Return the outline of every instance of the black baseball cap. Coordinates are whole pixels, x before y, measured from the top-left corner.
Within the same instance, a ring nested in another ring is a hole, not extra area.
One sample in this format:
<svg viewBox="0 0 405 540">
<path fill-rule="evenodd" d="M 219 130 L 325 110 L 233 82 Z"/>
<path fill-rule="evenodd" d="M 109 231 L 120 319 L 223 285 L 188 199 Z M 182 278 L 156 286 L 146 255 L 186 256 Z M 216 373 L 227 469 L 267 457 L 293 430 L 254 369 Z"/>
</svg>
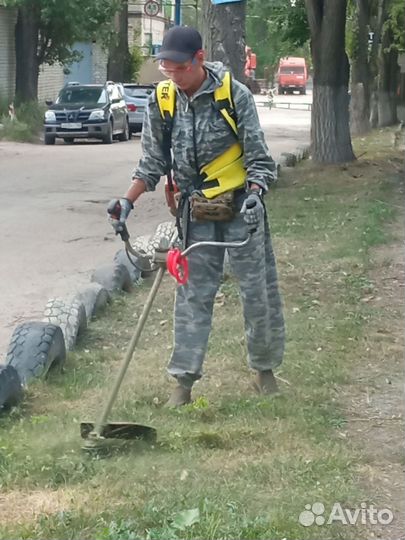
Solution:
<svg viewBox="0 0 405 540">
<path fill-rule="evenodd" d="M 202 49 L 202 38 L 199 32 L 195 28 L 183 26 L 175 26 L 170 28 L 164 36 L 160 51 L 157 55 L 157 59 L 162 60 L 169 60 L 178 63 L 182 63 L 192 59 L 198 50 Z"/>
</svg>

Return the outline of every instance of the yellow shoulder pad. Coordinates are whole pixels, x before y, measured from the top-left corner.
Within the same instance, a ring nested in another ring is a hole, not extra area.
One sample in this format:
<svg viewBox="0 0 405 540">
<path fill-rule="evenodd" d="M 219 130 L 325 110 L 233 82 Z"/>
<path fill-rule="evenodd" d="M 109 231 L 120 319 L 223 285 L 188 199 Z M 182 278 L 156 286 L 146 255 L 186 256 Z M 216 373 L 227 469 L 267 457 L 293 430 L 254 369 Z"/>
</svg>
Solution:
<svg viewBox="0 0 405 540">
<path fill-rule="evenodd" d="M 233 130 L 237 135 L 238 131 L 235 119 L 229 114 L 229 110 L 234 112 L 234 105 L 232 97 L 232 79 L 231 75 L 229 71 L 227 71 L 224 76 L 222 80 L 222 85 L 214 90 L 214 98 L 215 102 L 228 101 L 228 108 L 224 107 L 219 109 L 224 118 Z"/>
<path fill-rule="evenodd" d="M 176 93 L 174 83 L 170 80 L 166 80 L 158 83 L 156 90 L 157 101 L 161 115 L 163 120 L 173 119 L 174 115 L 176 98 Z"/>
</svg>

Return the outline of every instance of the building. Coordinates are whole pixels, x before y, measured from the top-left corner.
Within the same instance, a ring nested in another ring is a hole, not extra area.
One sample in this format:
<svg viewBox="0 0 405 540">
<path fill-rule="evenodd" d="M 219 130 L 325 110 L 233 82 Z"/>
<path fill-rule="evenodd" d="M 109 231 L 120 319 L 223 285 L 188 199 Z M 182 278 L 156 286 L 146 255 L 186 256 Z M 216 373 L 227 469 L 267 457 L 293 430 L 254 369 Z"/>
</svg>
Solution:
<svg viewBox="0 0 405 540">
<path fill-rule="evenodd" d="M 164 33 L 173 23 L 174 17 L 173 0 L 161 0 L 158 12 L 154 15 L 148 15 L 148 2 L 141 2 L 134 0 L 129 0 L 128 7 L 128 39 L 129 51 L 135 46 L 141 47 L 145 60 L 140 70 L 138 79 L 140 83 L 151 83 L 162 79 L 163 77 L 158 70 L 153 57 L 159 50 L 162 43 Z"/>
</svg>

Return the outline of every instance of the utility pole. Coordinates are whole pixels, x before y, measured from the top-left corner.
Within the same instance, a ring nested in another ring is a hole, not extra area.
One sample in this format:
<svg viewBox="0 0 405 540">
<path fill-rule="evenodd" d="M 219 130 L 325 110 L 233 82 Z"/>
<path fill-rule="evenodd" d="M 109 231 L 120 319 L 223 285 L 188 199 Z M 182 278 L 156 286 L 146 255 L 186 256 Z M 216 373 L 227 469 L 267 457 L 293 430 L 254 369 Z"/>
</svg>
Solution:
<svg viewBox="0 0 405 540">
<path fill-rule="evenodd" d="M 175 0 L 175 25 L 181 25 L 181 0 Z"/>
</svg>

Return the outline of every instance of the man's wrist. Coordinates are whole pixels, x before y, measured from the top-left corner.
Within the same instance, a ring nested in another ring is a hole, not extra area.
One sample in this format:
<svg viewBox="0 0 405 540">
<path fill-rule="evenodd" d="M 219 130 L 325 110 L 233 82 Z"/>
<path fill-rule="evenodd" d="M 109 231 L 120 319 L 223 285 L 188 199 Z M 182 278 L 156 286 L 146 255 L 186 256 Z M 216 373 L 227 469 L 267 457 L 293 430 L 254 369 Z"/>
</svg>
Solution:
<svg viewBox="0 0 405 540">
<path fill-rule="evenodd" d="M 247 187 L 247 192 L 250 193 L 254 193 L 258 194 L 262 199 L 265 193 L 265 189 L 261 185 L 254 182 L 248 182 Z"/>
<path fill-rule="evenodd" d="M 263 190 L 262 186 L 253 182 L 248 182 L 248 189 L 251 191 L 256 191 Z"/>
<path fill-rule="evenodd" d="M 262 187 L 256 184 L 250 184 L 247 190 L 247 193 L 250 194 L 255 194 L 259 196 L 262 200 L 264 193 L 264 191 Z"/>
<path fill-rule="evenodd" d="M 134 207 L 134 205 L 132 200 L 126 196 L 122 198 L 127 201 L 128 201 L 129 205 L 130 204 L 132 210 Z"/>
</svg>

